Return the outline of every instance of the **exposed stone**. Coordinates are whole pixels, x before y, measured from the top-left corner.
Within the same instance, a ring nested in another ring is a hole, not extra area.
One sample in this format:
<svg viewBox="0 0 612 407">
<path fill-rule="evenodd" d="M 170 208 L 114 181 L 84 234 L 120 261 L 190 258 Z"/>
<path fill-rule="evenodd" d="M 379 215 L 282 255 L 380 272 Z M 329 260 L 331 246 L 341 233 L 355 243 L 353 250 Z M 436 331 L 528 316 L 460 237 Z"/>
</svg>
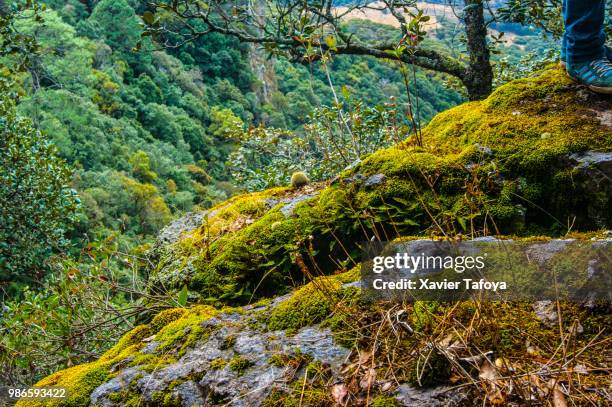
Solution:
<svg viewBox="0 0 612 407">
<path fill-rule="evenodd" d="M 171 222 L 161 230 L 157 238 L 157 243 L 160 245 L 171 244 L 176 242 L 184 234 L 194 230 L 202 224 L 208 212 L 204 211 L 205 212 L 190 212 L 183 216 Z"/>
<path fill-rule="evenodd" d="M 187 381 L 173 388 L 173 399 L 180 399 L 184 407 L 200 406 L 205 403 L 205 397 L 202 393 L 201 389 L 197 384 L 192 381 Z"/>
<path fill-rule="evenodd" d="M 294 208 L 301 202 L 302 202 L 311 198 L 315 196 L 317 194 L 307 194 L 303 195 L 297 196 L 288 200 L 285 205 L 281 208 L 281 212 L 287 217 L 291 216 L 293 213 Z"/>
<path fill-rule="evenodd" d="M 612 194 L 612 153 L 608 152 L 588 151 L 587 152 L 571 154 L 568 158 L 571 165 L 574 165 L 574 169 L 583 175 L 580 181 L 584 190 L 593 196 L 596 199 L 591 199 L 588 203 L 588 210 L 590 217 L 594 219 L 600 228 L 605 228 L 609 225 L 612 212 L 611 202 L 609 198 Z"/>
<path fill-rule="evenodd" d="M 375 174 L 369 177 L 365 180 L 364 185 L 365 187 L 369 187 L 377 185 L 382 183 L 386 180 L 386 176 L 383 174 L 378 173 L 380 174 Z"/>
<path fill-rule="evenodd" d="M 541 264 L 542 264 L 549 260 L 557 254 L 567 247 L 567 245 L 574 241 L 574 239 L 557 239 L 542 243 L 536 243 L 527 248 L 526 252 L 530 259 L 534 260 Z"/>
<path fill-rule="evenodd" d="M 367 178 L 363 175 L 364 174 L 357 173 L 352 176 L 341 181 L 345 184 L 351 185 L 349 184 L 357 183 L 361 182 Z"/>
<path fill-rule="evenodd" d="M 488 156 L 492 155 L 493 153 L 492 149 L 486 146 L 482 146 L 481 144 L 477 143 L 475 143 L 476 148 L 480 151 L 483 155 Z"/>
<path fill-rule="evenodd" d="M 612 153 L 607 152 L 587 151 L 586 152 L 570 154 L 569 159 L 577 163 L 576 168 L 584 170 L 595 167 L 602 171 L 608 178 L 612 177 Z"/>
<path fill-rule="evenodd" d="M 91 395 L 91 403 L 96 406 L 107 407 L 116 405 L 106 397 L 110 395 L 110 394 L 127 390 L 130 384 L 139 373 L 141 373 L 139 368 L 135 367 L 131 368 L 128 368 L 122 371 L 114 378 L 95 389 Z"/>
<path fill-rule="evenodd" d="M 288 335 L 282 331 L 266 331 L 248 326 L 249 314 L 229 313 L 210 318 L 206 322 L 206 326 L 214 329 L 209 337 L 198 343 L 176 362 L 159 368 L 152 372 L 141 371 L 137 368 L 128 368 L 120 372 L 117 377 L 98 387 L 91 395 L 92 403 L 106 407 L 121 405 L 112 401 L 109 396 L 113 393 L 127 389 L 131 384 L 133 392 L 135 387 L 146 403 L 154 403 L 155 394 L 167 392 L 172 383 L 181 382 L 169 391 L 173 400 L 180 400 L 183 406 L 203 406 L 214 405 L 221 400 L 225 405 L 237 407 L 258 406 L 269 393 L 272 385 L 289 385 L 286 368 L 271 365 L 270 358 L 276 354 L 293 354 L 298 348 L 301 353 L 331 366 L 337 371 L 348 356 L 349 350 L 335 343 L 331 331 L 317 326 L 304 327 L 294 335 Z M 242 372 L 234 372 L 228 363 L 221 369 L 212 369 L 211 364 L 214 360 L 222 359 L 228 362 L 238 356 L 246 358 L 251 364 Z M 233 345 L 226 347 L 222 346 L 228 337 L 233 337 Z M 189 378 L 202 377 L 196 382 Z M 281 301 L 275 301 L 271 306 L 275 306 Z"/>
<path fill-rule="evenodd" d="M 546 326 L 554 326 L 558 321 L 558 315 L 556 310 L 555 303 L 550 300 L 544 300 L 540 301 L 536 301 L 533 305 L 533 308 L 535 313 L 539 320 L 543 322 Z"/>
<path fill-rule="evenodd" d="M 405 406 L 420 407 L 435 407 L 442 406 L 449 407 L 465 405 L 468 400 L 466 393 L 458 389 L 454 389 L 445 386 L 429 388 L 416 388 L 407 384 L 403 384 L 398 387 L 395 396 L 396 399 Z"/>
</svg>

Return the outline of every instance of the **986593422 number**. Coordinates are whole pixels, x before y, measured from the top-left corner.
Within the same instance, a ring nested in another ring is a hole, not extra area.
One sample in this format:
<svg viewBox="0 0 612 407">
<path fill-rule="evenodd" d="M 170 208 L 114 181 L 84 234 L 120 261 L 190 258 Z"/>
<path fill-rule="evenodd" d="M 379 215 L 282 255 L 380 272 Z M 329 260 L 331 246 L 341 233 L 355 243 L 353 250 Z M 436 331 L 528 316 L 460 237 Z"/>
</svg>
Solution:
<svg viewBox="0 0 612 407">
<path fill-rule="evenodd" d="M 8 396 L 9 399 L 32 399 L 65 398 L 67 397 L 67 393 L 66 388 L 58 387 L 31 387 L 27 388 L 11 387 L 6 387 L 4 390 L 4 397 Z"/>
</svg>

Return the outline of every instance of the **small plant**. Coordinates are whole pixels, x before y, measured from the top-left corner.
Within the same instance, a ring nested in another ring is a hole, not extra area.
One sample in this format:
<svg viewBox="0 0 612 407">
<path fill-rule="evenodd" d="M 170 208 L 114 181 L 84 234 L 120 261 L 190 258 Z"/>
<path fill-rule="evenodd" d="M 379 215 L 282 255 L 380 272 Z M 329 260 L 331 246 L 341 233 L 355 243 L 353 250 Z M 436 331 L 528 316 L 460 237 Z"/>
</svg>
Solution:
<svg viewBox="0 0 612 407">
<path fill-rule="evenodd" d="M 236 357 L 232 358 L 229 364 L 230 369 L 235 372 L 238 376 L 242 376 L 246 370 L 247 369 L 254 364 L 254 363 L 247 358 L 242 356 L 234 356 Z"/>
<path fill-rule="evenodd" d="M 220 346 L 220 349 L 223 350 L 231 349 L 235 344 L 236 342 L 236 337 L 233 335 L 229 335 L 223 339 L 223 341 Z"/>
<path fill-rule="evenodd" d="M 292 174 L 290 183 L 293 188 L 297 189 L 302 187 L 311 182 L 305 173 L 300 171 L 301 172 L 296 172 Z"/>
<path fill-rule="evenodd" d="M 296 348 L 293 354 L 279 353 L 273 355 L 268 361 L 271 365 L 280 368 L 291 367 L 297 369 L 304 364 L 312 361 L 312 356 L 305 354 L 298 348 Z"/>
<path fill-rule="evenodd" d="M 220 370 L 224 368 L 227 364 L 227 361 L 223 359 L 219 358 L 212 360 L 210 364 L 210 368 L 213 370 Z"/>
</svg>

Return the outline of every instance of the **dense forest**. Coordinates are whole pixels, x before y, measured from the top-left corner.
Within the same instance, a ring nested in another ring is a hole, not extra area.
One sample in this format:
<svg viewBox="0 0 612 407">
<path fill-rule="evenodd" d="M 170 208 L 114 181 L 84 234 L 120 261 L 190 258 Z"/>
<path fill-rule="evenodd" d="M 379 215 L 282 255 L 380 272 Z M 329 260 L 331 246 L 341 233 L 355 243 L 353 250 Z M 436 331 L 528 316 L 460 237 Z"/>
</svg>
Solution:
<svg viewBox="0 0 612 407">
<path fill-rule="evenodd" d="M 170 32 L 161 37 L 148 34 L 146 23 L 147 2 L 138 0 L 60 1 L 50 0 L 35 8 L 14 6 L 20 15 L 3 32 L 10 41 L 35 40 L 31 48 L 20 48 L 18 55 L 26 58 L 23 69 L 3 69 L 2 124 L 21 136 L 0 141 L 10 154 L 2 159 L 19 169 L 3 174 L 3 187 L 27 179 L 41 196 L 3 195 L 3 227 L 0 231 L 0 337 L 1 382 L 29 385 L 54 370 L 94 358 L 110 347 L 113 341 L 151 312 L 188 303 L 187 285 L 168 292 L 146 292 L 147 277 L 156 270 L 148 254 L 155 245 L 155 237 L 164 226 L 188 212 L 205 210 L 238 194 L 289 185 L 293 173 L 303 171 L 309 182 L 327 182 L 357 160 L 418 133 L 435 115 L 467 100 L 465 89 L 450 75 L 390 60 L 354 55 L 340 55 L 310 63 L 296 63 L 259 47 L 215 32 L 174 47 L 164 44 L 181 42 Z M 490 42 L 495 79 L 496 87 L 556 60 L 555 37 L 546 35 L 539 27 L 503 22 L 494 24 L 495 36 Z M 438 16 L 438 24 L 421 41 L 431 49 L 465 59 L 466 44 L 452 16 Z M 392 27 L 365 20 L 345 21 L 345 31 L 362 40 L 381 39 L 402 42 L 401 35 Z M 1 55 L 2 66 L 9 66 L 18 58 L 13 49 Z M 169 14 L 157 17 L 174 24 Z M 506 30 L 508 41 L 498 34 Z"/>
<path fill-rule="evenodd" d="M 43 22 L 25 19 L 16 23 L 19 32 L 38 38 L 40 50 L 34 61 L 34 67 L 16 83 L 20 97 L 17 113 L 31 118 L 34 125 L 48 135 L 64 159 L 75 171 L 71 186 L 79 192 L 83 209 L 72 233 L 75 239 L 105 236 L 117 232 L 136 243 L 144 237 L 153 235 L 173 216 L 197 206 L 206 208 L 248 186 L 236 183 L 227 170 L 229 157 L 249 127 L 281 128 L 300 134 L 315 109 L 334 105 L 332 85 L 349 99 L 367 101 L 370 106 L 382 105 L 394 96 L 401 105 L 405 94 L 400 73 L 392 66 L 373 60 L 338 58 L 329 65 L 331 84 L 322 67 L 295 66 L 283 60 L 266 63 L 262 73 L 254 70 L 251 61 L 266 59 L 250 47 L 219 35 L 206 38 L 179 49 L 162 49 L 148 41 L 139 52 L 132 52 L 142 33 L 139 15 L 145 4 L 125 0 L 96 2 L 92 10 L 77 0 L 67 2 L 48 2 L 46 10 L 39 15 Z M 444 89 L 442 78 L 419 72 L 419 93 L 421 100 L 421 119 L 424 123 L 435 114 L 462 101 L 459 93 Z M 385 29 L 358 22 L 372 30 L 365 35 L 377 36 Z M 278 179 L 282 184 L 289 179 Z"/>
</svg>

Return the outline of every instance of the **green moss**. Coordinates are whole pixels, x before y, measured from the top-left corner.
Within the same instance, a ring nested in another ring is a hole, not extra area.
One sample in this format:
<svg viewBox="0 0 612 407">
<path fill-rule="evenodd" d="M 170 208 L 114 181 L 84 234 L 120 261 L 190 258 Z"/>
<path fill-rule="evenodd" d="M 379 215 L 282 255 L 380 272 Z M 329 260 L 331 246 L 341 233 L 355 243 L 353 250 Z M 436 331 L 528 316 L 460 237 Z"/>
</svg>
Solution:
<svg viewBox="0 0 612 407">
<path fill-rule="evenodd" d="M 372 407 L 400 407 L 404 405 L 395 398 L 391 396 L 379 395 L 377 395 L 372 401 Z"/>
<path fill-rule="evenodd" d="M 339 281 L 331 277 L 319 277 L 312 282 L 299 289 L 288 299 L 274 308 L 268 322 L 268 326 L 270 330 L 285 330 L 294 331 L 304 326 L 313 324 L 322 320 L 328 315 L 338 298 L 338 292 L 341 286 Z"/>
<path fill-rule="evenodd" d="M 413 321 L 414 329 L 419 332 L 429 332 L 436 323 L 436 319 L 435 312 L 439 307 L 439 303 L 435 301 L 416 301 L 414 304 L 412 320 Z"/>
<path fill-rule="evenodd" d="M 180 289 L 187 281 L 191 291 L 210 303 L 242 303 L 257 297 L 275 295 L 285 290 L 304 277 L 302 266 L 296 259 L 298 254 L 304 259 L 312 257 L 321 270 L 335 269 L 329 259 L 359 258 L 358 242 L 368 240 L 374 235 L 392 238 L 402 235 L 415 235 L 431 229 L 437 234 L 482 233 L 484 228 L 508 234 L 544 233 L 552 235 L 567 233 L 566 219 L 575 219 L 574 230 L 597 229 L 610 222 L 609 203 L 595 192 L 585 190 L 582 175 L 567 170 L 562 163 L 568 154 L 588 150 L 611 151 L 612 135 L 607 127 L 602 126 L 589 104 L 576 95 L 577 89 L 560 69 L 546 69 L 531 77 L 509 83 L 499 88 L 487 100 L 467 103 L 437 115 L 423 131 L 424 147 L 415 147 L 406 142 L 371 154 L 353 169 L 343 172 L 339 181 L 322 189 L 319 194 L 297 205 L 292 216 L 285 216 L 272 199 L 292 198 L 296 192 L 286 188 L 239 196 L 217 207 L 202 227 L 166 250 L 158 268 L 151 273 L 152 285 L 160 278 L 177 279 L 164 286 Z M 355 175 L 369 176 L 384 173 L 385 182 L 366 187 L 363 182 L 351 180 Z M 188 263 L 195 269 L 192 276 L 183 275 Z M 315 269 L 313 262 L 306 261 L 306 268 Z"/>
<path fill-rule="evenodd" d="M 243 375 L 247 369 L 253 365 L 253 362 L 247 358 L 243 356 L 235 356 L 230 360 L 229 364 L 229 368 L 233 371 L 239 376 Z"/>
<path fill-rule="evenodd" d="M 149 325 L 153 331 L 158 331 L 170 323 L 173 322 L 183 316 L 187 311 L 186 309 L 182 308 L 175 308 L 162 311 L 155 316 Z"/>
<path fill-rule="evenodd" d="M 236 342 L 236 336 L 234 335 L 229 335 L 225 337 L 220 345 L 220 349 L 223 350 L 232 349 Z"/>
<path fill-rule="evenodd" d="M 281 353 L 277 353 L 272 356 L 267 362 L 271 365 L 280 368 L 291 367 L 297 369 L 302 365 L 310 363 L 314 359 L 310 355 L 302 353 L 301 349 L 295 349 L 292 354 Z"/>
<path fill-rule="evenodd" d="M 219 358 L 212 360 L 209 367 L 213 370 L 220 370 L 224 368 L 227 364 L 227 361 L 223 359 Z"/>
<path fill-rule="evenodd" d="M 278 295 L 308 280 L 307 276 L 338 270 L 338 262 L 361 259 L 360 243 L 379 235 L 384 241 L 407 235 L 481 232 L 485 224 L 489 233 L 554 235 L 567 233 L 567 219 L 573 219 L 573 230 L 586 235 L 611 224 L 609 205 L 604 194 L 585 187 L 584 175 L 563 163 L 568 154 L 587 150 L 612 151 L 612 132 L 600 123 L 589 101 L 583 101 L 561 69 L 546 69 L 531 77 L 512 82 L 499 88 L 487 100 L 467 103 L 437 115 L 423 131 L 424 147 L 417 148 L 406 142 L 371 154 L 355 167 L 342 173 L 339 181 L 321 187 L 317 194 L 297 204 L 289 217 L 282 213 L 283 199 L 292 199 L 301 193 L 290 188 L 280 188 L 236 197 L 214 208 L 200 227 L 182 237 L 178 242 L 159 251 L 160 262 L 150 274 L 150 284 L 178 289 L 187 283 L 191 292 L 203 302 L 215 305 L 240 304 L 263 297 Z M 150 367 L 170 362 L 210 333 L 200 323 L 220 311 L 210 307 L 197 307 L 193 310 L 170 310 L 159 315 L 148 325 L 138 326 L 98 361 L 59 372 L 40 382 L 74 387 L 73 403 L 85 400 L 84 395 L 96 382 L 109 377 L 109 366 L 132 356 L 131 364 Z M 297 291 L 287 300 L 274 309 L 268 320 L 268 328 L 294 331 L 306 325 L 323 321 L 337 332 L 352 329 L 350 315 L 360 308 L 353 302 L 339 313 L 338 303 L 355 292 L 340 287 L 346 281 L 339 277 L 320 277 Z M 524 350 L 524 338 L 516 333 L 533 330 L 549 348 L 555 349 L 554 333 L 541 326 L 530 309 L 514 305 L 508 309 L 499 304 L 488 316 L 489 324 L 474 341 L 480 349 L 491 349 L 518 355 Z M 419 333 L 437 330 L 437 317 L 449 310 L 442 304 L 432 310 L 416 306 L 413 320 Z M 161 358 L 149 358 L 139 354 L 143 339 L 153 335 L 160 345 Z M 358 178 L 384 173 L 384 182 L 366 187 Z M 467 306 L 456 308 L 457 318 L 473 314 L 474 310 Z M 344 337 L 347 343 L 359 342 L 359 336 Z M 480 229 L 466 230 L 464 224 L 473 224 Z M 311 385 L 315 401 L 319 387 Z M 411 370 L 412 366 L 405 366 L 403 373 Z"/>
<path fill-rule="evenodd" d="M 208 306 L 197 306 L 190 309 L 176 309 L 163 311 L 148 325 L 139 325 L 122 337 L 117 344 L 102 355 L 97 361 L 76 366 L 63 370 L 51 375 L 36 383 L 36 387 L 67 387 L 68 398 L 62 400 L 40 401 L 22 401 L 17 405 L 34 407 L 49 405 L 67 407 L 87 405 L 89 401 L 89 395 L 96 387 L 109 380 L 117 373 L 111 373 L 111 367 L 117 364 L 129 360 L 128 365 L 133 366 L 140 366 L 145 371 L 152 371 L 176 361 L 176 356 L 184 352 L 188 346 L 192 346 L 204 333 L 201 323 L 216 314 L 220 311 Z M 137 352 L 147 344 L 142 340 L 155 334 L 155 340 L 159 342 L 158 353 L 149 355 Z"/>
<path fill-rule="evenodd" d="M 97 387 L 112 377 L 109 371 L 111 363 L 105 363 L 97 361 L 91 363 L 79 365 L 56 373 L 38 382 L 35 387 L 59 387 L 66 388 L 67 398 L 59 400 L 47 400 L 43 401 L 35 400 L 24 400 L 20 401 L 15 405 L 24 407 L 27 406 L 34 407 L 51 405 L 65 407 L 72 407 L 88 405 L 91 392 Z"/>
<path fill-rule="evenodd" d="M 202 325 L 202 322 L 218 314 L 220 311 L 210 306 L 200 305 L 187 310 L 187 312 L 181 313 L 179 318 L 174 320 L 163 327 L 156 336 L 155 340 L 160 343 L 158 350 L 162 352 L 171 348 L 179 348 L 179 356 L 183 354 L 188 348 L 193 346 L 198 340 L 205 339 L 208 333 Z"/>
<path fill-rule="evenodd" d="M 308 184 L 310 181 L 306 174 L 303 172 L 294 172 L 291 177 L 290 184 L 292 188 L 300 188 Z"/>
</svg>

